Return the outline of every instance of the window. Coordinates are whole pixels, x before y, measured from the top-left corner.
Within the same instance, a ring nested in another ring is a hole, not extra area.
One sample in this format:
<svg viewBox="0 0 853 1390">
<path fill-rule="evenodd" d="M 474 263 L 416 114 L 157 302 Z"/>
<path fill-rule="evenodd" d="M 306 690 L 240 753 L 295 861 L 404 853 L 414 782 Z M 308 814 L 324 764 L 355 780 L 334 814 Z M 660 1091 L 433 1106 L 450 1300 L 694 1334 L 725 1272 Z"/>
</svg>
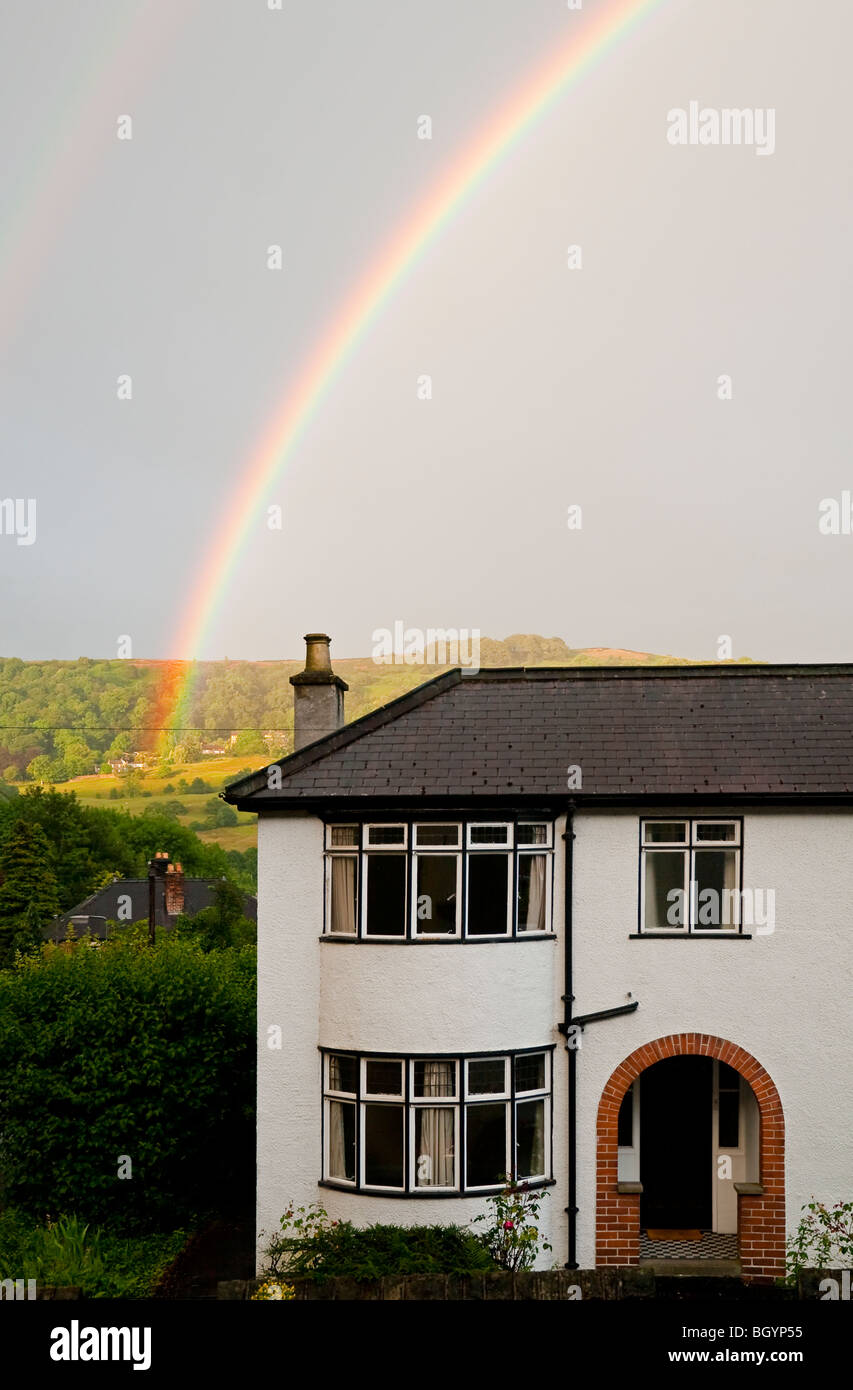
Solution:
<svg viewBox="0 0 853 1390">
<path fill-rule="evenodd" d="M 332 825 L 326 826 L 326 936 L 407 940 L 478 939 L 545 935 L 551 930 L 553 823 L 541 820 L 525 822 L 421 822 Z"/>
<path fill-rule="evenodd" d="M 643 821 L 641 825 L 640 932 L 696 934 L 724 930 L 739 932 L 741 924 L 740 861 L 741 845 L 741 821 L 704 818 Z"/>
<path fill-rule="evenodd" d="M 365 1190 L 408 1193 L 480 1191 L 502 1186 L 508 1172 L 532 1182 L 550 1179 L 550 1109 L 552 1048 L 501 1056 L 391 1058 L 335 1053 L 324 1054 L 324 1180 Z"/>
</svg>

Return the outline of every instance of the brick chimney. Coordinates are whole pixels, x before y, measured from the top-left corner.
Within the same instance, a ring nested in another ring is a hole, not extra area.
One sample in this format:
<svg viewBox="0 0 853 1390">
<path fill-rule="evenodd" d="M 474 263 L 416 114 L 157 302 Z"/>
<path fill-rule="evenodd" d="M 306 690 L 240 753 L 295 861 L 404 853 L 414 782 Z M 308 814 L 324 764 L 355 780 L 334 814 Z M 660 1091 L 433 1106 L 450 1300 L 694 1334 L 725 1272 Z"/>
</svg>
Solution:
<svg viewBox="0 0 853 1390">
<path fill-rule="evenodd" d="M 183 913 L 185 893 L 185 881 L 181 863 L 169 863 L 165 879 L 165 899 L 166 911 L 169 916 L 174 916 Z"/>
<path fill-rule="evenodd" d="M 305 634 L 306 650 L 305 670 L 289 678 L 294 688 L 294 751 L 340 728 L 344 721 L 344 693 L 348 688 L 347 684 L 332 672 L 329 651 L 330 637 L 321 633 Z"/>
</svg>

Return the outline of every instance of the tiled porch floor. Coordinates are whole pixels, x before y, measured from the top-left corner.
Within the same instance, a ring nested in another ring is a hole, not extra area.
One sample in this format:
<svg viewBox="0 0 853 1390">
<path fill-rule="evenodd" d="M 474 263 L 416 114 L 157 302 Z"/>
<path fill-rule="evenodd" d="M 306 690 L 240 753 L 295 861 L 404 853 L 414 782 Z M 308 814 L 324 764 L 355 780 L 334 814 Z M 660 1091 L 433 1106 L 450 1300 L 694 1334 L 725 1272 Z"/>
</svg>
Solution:
<svg viewBox="0 0 853 1390">
<path fill-rule="evenodd" d="M 645 1231 L 640 1232 L 640 1260 L 668 1260 L 679 1259 L 737 1260 L 737 1236 L 733 1234 L 719 1234 L 711 1232 L 703 1232 L 700 1241 L 683 1241 L 649 1240 Z"/>
</svg>

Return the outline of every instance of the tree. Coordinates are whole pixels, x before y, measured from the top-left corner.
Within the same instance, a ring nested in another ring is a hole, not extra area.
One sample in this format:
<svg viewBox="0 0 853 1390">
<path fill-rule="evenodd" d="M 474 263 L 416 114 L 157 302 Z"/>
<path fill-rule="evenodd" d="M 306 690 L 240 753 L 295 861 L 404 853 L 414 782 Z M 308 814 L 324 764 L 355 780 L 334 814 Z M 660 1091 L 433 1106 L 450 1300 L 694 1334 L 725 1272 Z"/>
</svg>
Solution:
<svg viewBox="0 0 853 1390">
<path fill-rule="evenodd" d="M 179 935 L 194 937 L 205 952 L 254 943 L 256 939 L 256 924 L 244 916 L 244 899 L 241 890 L 234 884 L 226 879 L 220 879 L 214 886 L 214 903 L 192 917 L 184 916 L 179 917 L 176 926 Z"/>
<path fill-rule="evenodd" d="M 58 912 L 57 884 L 50 865 L 51 851 L 46 835 L 39 825 L 21 821 L 16 824 L 0 853 L 0 967 L 11 964 L 16 949 L 27 949 L 40 943 L 42 926 L 48 923 Z"/>
</svg>

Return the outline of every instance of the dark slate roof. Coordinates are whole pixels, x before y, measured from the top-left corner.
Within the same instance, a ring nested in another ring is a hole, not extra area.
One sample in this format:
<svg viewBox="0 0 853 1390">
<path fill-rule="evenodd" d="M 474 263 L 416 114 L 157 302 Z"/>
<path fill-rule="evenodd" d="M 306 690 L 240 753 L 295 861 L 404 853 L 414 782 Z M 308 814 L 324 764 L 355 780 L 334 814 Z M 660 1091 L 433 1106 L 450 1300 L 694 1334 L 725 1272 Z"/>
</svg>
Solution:
<svg viewBox="0 0 853 1390">
<path fill-rule="evenodd" d="M 65 940 L 67 926 L 73 918 L 86 918 L 86 924 L 80 922 L 73 924 L 78 935 L 89 930 L 93 936 L 106 937 L 106 922 L 119 920 L 119 896 L 129 894 L 131 901 L 131 917 L 123 920 L 136 922 L 148 919 L 148 879 L 116 880 L 52 921 L 44 933 L 50 940 Z M 184 878 L 184 915 L 193 916 L 214 902 L 214 883 L 204 879 Z M 163 928 L 173 925 L 177 917 L 166 912 L 163 879 L 157 882 L 155 902 L 155 926 Z M 244 895 L 244 915 L 252 921 L 257 921 L 257 901 L 254 896 Z"/>
<path fill-rule="evenodd" d="M 645 797 L 845 797 L 853 794 L 853 666 L 733 666 L 524 668 L 447 673 L 279 762 L 282 787 L 269 789 L 265 769 L 230 786 L 225 799 L 252 809 L 344 802 L 349 799 L 449 798 L 566 800 L 568 766 L 580 765 L 583 785 L 573 794 L 578 802 Z"/>
</svg>

